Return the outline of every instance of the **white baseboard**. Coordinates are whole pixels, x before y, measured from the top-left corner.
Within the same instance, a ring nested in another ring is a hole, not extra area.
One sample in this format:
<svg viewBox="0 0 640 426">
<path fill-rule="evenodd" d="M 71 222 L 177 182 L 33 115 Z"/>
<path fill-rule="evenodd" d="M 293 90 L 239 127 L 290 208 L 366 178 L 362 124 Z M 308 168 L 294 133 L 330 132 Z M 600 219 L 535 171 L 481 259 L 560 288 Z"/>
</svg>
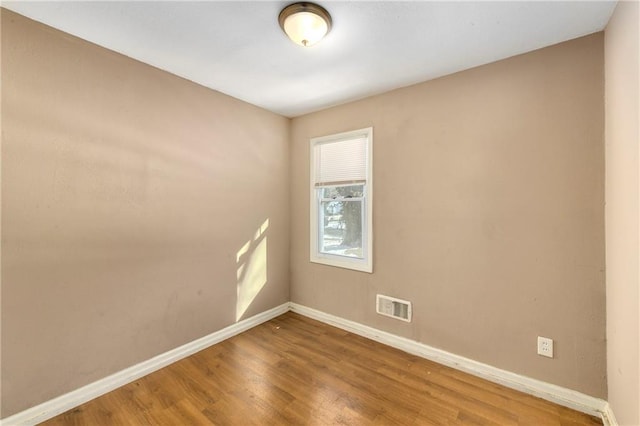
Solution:
<svg viewBox="0 0 640 426">
<path fill-rule="evenodd" d="M 73 391 L 6 418 L 0 421 L 0 425 L 8 426 L 23 425 L 27 426 L 35 425 L 127 384 L 197 352 L 236 335 L 289 311 L 289 303 L 285 303 L 274 308 L 229 326 L 211 334 L 159 355 Z"/>
<path fill-rule="evenodd" d="M 609 403 L 606 403 L 604 410 L 603 410 L 601 418 L 602 418 L 604 426 L 618 426 L 618 423 L 615 417 L 611 407 Z"/>
<path fill-rule="evenodd" d="M 291 302 L 291 311 L 342 329 L 396 348 L 421 357 L 468 373 L 505 386 L 555 403 L 578 411 L 603 418 L 608 407 L 607 402 L 601 399 L 589 396 L 579 392 L 510 372 L 457 355 L 405 338 L 310 308 Z M 613 423 L 604 423 L 606 424 L 616 425 L 614 418 Z M 614 415 L 611 411 L 611 420 Z"/>
<path fill-rule="evenodd" d="M 286 303 L 167 352 L 73 391 L 1 420 L 0 426 L 35 425 L 136 380 L 157 370 L 278 316 L 289 310 L 410 353 L 491 381 L 585 413 L 601 417 L 605 426 L 618 426 L 609 404 L 605 401 L 565 388 L 520 375 L 466 358 L 405 338 L 291 302 Z"/>
</svg>

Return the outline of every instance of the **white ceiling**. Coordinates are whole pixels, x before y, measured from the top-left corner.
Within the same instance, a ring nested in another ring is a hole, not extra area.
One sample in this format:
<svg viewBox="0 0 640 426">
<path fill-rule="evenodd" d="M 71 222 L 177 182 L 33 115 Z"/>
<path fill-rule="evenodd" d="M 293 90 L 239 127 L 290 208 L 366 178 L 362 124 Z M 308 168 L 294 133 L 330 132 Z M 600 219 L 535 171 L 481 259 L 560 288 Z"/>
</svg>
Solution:
<svg viewBox="0 0 640 426">
<path fill-rule="evenodd" d="M 280 10 L 294 1 L 199 1 L 121 1 L 59 2 L 3 1 L 2 6 L 41 22 L 211 88 L 283 115 L 291 117 L 459 71 L 599 31 L 605 27 L 615 7 L 616 1 L 512 1 L 508 2 L 354 1 L 338 1 L 316 0 L 329 11 L 333 19 L 333 29 L 325 40 L 310 48 L 301 47 L 288 40 L 279 27 L 277 19 Z"/>
</svg>

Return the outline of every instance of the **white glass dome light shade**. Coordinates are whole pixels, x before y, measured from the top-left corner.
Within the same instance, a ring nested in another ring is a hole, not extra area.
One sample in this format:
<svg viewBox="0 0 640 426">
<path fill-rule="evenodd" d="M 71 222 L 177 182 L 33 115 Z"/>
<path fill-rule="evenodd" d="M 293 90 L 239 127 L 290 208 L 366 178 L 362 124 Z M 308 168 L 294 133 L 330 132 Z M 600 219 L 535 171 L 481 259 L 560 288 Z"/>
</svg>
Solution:
<svg viewBox="0 0 640 426">
<path fill-rule="evenodd" d="M 296 43 L 308 47 L 318 42 L 324 37 L 328 30 L 328 24 L 319 16 L 309 12 L 298 12 L 286 18 L 284 24 L 284 32 Z"/>
<path fill-rule="evenodd" d="M 289 38 L 296 43 L 303 46 L 308 47 L 313 45 L 320 41 L 331 29 L 331 18 L 327 11 L 323 8 L 312 3 L 296 3 L 286 7 L 280 14 L 279 19 L 280 25 Z"/>
</svg>

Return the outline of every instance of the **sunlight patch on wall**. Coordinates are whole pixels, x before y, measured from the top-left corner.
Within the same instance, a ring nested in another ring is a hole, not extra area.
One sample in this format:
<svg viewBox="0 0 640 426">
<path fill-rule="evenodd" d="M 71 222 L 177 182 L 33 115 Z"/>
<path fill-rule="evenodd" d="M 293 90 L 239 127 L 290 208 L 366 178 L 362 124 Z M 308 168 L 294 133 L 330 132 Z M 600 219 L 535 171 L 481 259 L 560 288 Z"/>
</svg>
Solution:
<svg viewBox="0 0 640 426">
<path fill-rule="evenodd" d="M 237 253 L 237 292 L 236 321 L 240 320 L 248 308 L 267 282 L 267 238 L 266 234 L 269 224 L 269 218 L 256 230 L 253 238 L 246 242 Z"/>
</svg>

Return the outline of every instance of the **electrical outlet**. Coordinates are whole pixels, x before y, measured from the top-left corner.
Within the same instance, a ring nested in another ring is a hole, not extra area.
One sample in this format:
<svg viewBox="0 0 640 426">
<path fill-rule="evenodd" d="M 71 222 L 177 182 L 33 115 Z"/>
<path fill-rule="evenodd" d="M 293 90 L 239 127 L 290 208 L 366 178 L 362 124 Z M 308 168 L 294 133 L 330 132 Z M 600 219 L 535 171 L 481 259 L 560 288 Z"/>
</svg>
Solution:
<svg viewBox="0 0 640 426">
<path fill-rule="evenodd" d="M 553 358 L 553 339 L 538 336 L 537 345 L 537 351 L 538 355 L 544 356 L 546 357 Z"/>
</svg>

